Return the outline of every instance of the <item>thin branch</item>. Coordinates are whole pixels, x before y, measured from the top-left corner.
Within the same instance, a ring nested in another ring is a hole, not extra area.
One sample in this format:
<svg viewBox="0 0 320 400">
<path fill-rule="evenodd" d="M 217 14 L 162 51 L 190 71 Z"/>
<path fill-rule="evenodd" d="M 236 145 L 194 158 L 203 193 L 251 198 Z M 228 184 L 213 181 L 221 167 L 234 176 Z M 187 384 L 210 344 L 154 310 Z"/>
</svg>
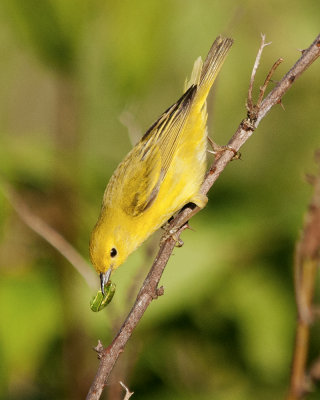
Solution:
<svg viewBox="0 0 320 400">
<path fill-rule="evenodd" d="M 273 42 L 265 43 L 265 35 L 261 33 L 261 44 L 256 57 L 251 76 L 250 81 L 248 93 L 247 104 L 247 109 L 250 110 L 252 109 L 254 104 L 253 101 L 253 97 L 252 95 L 254 82 L 255 80 L 257 70 L 260 63 L 261 58 L 264 47 L 265 47 L 271 44 Z"/>
<path fill-rule="evenodd" d="M 60 234 L 47 224 L 40 218 L 32 213 L 31 211 L 14 190 L 8 184 L 1 181 L 1 185 L 3 193 L 23 222 L 31 229 L 51 245 L 70 262 L 70 263 L 84 279 L 90 288 L 97 289 L 98 281 L 96 274 L 92 270 L 92 268 L 70 243 L 63 238 Z"/>
<path fill-rule="evenodd" d="M 172 237 L 168 237 L 161 245 L 158 253 L 144 283 L 128 316 L 111 344 L 103 351 L 97 373 L 87 396 L 87 400 L 99 399 L 103 390 L 105 384 L 116 361 L 123 350 L 134 329 L 149 305 L 153 299 L 163 292 L 163 288 L 157 288 L 164 269 L 175 246 L 175 241 Z M 258 112 L 256 120 L 251 120 L 249 117 L 241 122 L 238 128 L 228 144 L 232 148 L 238 151 L 243 144 L 248 140 L 262 119 L 273 106 L 278 103 L 283 95 L 291 86 L 294 80 L 304 72 L 308 67 L 320 54 L 320 34 L 311 46 L 304 52 L 302 56 L 295 65 L 269 94 L 266 99 L 262 102 Z M 213 184 L 218 178 L 226 166 L 234 156 L 233 150 L 226 150 L 219 158 L 215 160 L 206 177 L 201 189 L 202 193 L 207 193 Z M 201 209 L 197 207 L 193 208 L 187 207 L 173 219 L 170 225 L 171 229 L 175 229 L 177 238 L 186 227 L 182 225 Z M 291 79 L 292 75 L 296 78 Z"/>
<path fill-rule="evenodd" d="M 260 89 L 260 92 L 256 107 L 257 106 L 259 108 L 263 99 L 268 85 L 275 71 L 283 60 L 282 58 L 279 58 L 273 65 L 268 74 L 263 85 Z"/>
<path fill-rule="evenodd" d="M 129 400 L 130 398 L 134 393 L 135 392 L 130 392 L 126 385 L 121 381 L 119 382 L 121 386 L 125 389 L 126 393 L 124 399 L 122 400 Z"/>
<path fill-rule="evenodd" d="M 317 272 L 320 262 L 320 169 L 319 167 L 319 176 L 312 179 L 314 187 L 314 194 L 306 215 L 304 227 L 300 240 L 296 247 L 294 276 L 296 299 L 298 314 L 294 352 L 291 376 L 290 388 L 287 400 L 298 400 L 303 398 L 305 394 L 310 391 L 310 379 L 319 379 L 320 375 L 319 373 L 320 369 L 319 360 L 316 361 L 310 370 L 310 374 L 307 374 L 307 359 L 309 347 L 310 327 L 317 315 L 314 311 L 313 300 Z M 320 158 L 318 163 L 320 167 Z"/>
<path fill-rule="evenodd" d="M 309 48 L 304 51 L 301 56 L 296 63 L 288 72 L 278 83 L 274 89 L 270 92 L 262 103 L 256 125 L 256 128 L 260 122 L 266 115 L 275 104 L 280 103 L 283 96 L 289 89 L 299 76 L 319 57 L 320 53 L 320 36 L 319 34 Z"/>
</svg>

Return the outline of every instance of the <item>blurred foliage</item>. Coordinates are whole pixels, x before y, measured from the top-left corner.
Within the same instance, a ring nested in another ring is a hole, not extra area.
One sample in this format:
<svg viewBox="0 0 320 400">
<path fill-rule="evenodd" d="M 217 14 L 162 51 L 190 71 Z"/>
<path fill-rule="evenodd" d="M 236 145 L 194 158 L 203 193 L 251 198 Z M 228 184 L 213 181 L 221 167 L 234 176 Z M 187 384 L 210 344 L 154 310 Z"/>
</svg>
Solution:
<svg viewBox="0 0 320 400">
<path fill-rule="evenodd" d="M 152 124 L 157 116 L 180 96 L 185 78 L 190 74 L 193 62 L 200 53 L 204 57 L 215 37 L 220 33 L 230 34 L 236 41 L 209 102 L 209 131 L 218 143 L 225 144 L 245 114 L 244 105 L 252 66 L 262 31 L 273 44 L 265 49 L 256 84 L 256 93 L 269 68 L 278 57 L 286 59 L 274 77 L 278 80 L 300 56 L 298 50 L 307 47 L 319 32 L 319 0 L 256 3 L 252 0 L 242 2 L 201 0 L 196 2 L 178 0 L 157 2 L 140 1 L 54 0 L 3 0 L 0 5 L 0 47 L 2 55 L 0 81 L 0 175 L 18 190 L 33 211 L 71 240 L 75 247 L 88 259 L 88 238 L 98 214 L 104 188 L 116 165 L 131 147 L 127 130 L 118 120 L 124 111 L 131 112 L 142 132 Z M 151 305 L 132 338 L 107 391 L 112 399 L 120 398 L 111 393 L 122 379 L 139 399 L 198 399 L 239 400 L 283 398 L 287 390 L 294 334 L 295 316 L 292 270 L 293 251 L 312 190 L 302 176 L 314 170 L 313 153 L 319 145 L 320 120 L 318 116 L 320 89 L 319 61 L 299 79 L 283 100 L 286 111 L 277 106 L 267 117 L 242 151 L 244 161 L 232 162 L 211 192 L 209 205 L 191 223 L 194 231 L 184 232 L 185 247 L 175 250 L 162 279 L 166 294 Z M 98 366 L 93 348 L 99 338 L 106 345 L 131 307 L 139 286 L 151 263 L 150 248 L 156 251 L 157 236 L 146 243 L 113 276 L 118 292 L 105 311 L 95 314 L 88 309 L 92 293 L 72 268 L 52 249 L 24 226 L 0 192 L 0 339 L 0 399 L 83 399 Z M 311 360 L 320 352 L 319 333 L 312 334 Z"/>
</svg>

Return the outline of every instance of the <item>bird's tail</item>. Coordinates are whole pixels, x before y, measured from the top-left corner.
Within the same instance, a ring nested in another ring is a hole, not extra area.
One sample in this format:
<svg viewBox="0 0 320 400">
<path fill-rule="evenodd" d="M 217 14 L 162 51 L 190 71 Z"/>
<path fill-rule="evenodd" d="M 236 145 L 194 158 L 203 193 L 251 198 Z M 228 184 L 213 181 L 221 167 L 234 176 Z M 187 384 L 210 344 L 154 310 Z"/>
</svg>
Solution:
<svg viewBox="0 0 320 400">
<path fill-rule="evenodd" d="M 189 88 L 192 84 L 196 84 L 198 86 L 195 101 L 201 108 L 205 101 L 211 88 L 220 70 L 233 43 L 233 40 L 230 38 L 223 38 L 220 36 L 218 36 L 212 45 L 206 58 L 203 63 L 200 57 L 195 62 L 190 80 L 186 82 L 185 89 Z"/>
</svg>

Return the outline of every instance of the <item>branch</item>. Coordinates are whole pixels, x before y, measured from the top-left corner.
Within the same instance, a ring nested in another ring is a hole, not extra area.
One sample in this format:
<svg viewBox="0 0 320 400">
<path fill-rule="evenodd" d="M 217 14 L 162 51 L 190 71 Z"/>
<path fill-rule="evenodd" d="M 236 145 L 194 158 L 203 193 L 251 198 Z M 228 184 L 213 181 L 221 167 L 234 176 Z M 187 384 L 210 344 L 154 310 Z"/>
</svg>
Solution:
<svg viewBox="0 0 320 400">
<path fill-rule="evenodd" d="M 172 237 L 168 237 L 161 245 L 158 253 L 130 312 L 115 338 L 109 346 L 100 352 L 100 362 L 98 370 L 91 387 L 87 396 L 87 400 L 99 399 L 104 387 L 113 367 L 124 348 L 133 331 L 152 300 L 163 293 L 163 288 L 158 288 L 159 281 L 170 256 L 175 246 L 175 241 Z M 320 34 L 306 51 L 305 50 L 298 61 L 269 94 L 257 110 L 253 104 L 249 109 L 247 118 L 241 122 L 235 133 L 228 143 L 229 149 L 228 148 L 216 158 L 207 175 L 201 188 L 201 192 L 206 194 L 225 168 L 234 156 L 234 150 L 238 151 L 241 147 L 250 137 L 260 122 L 275 104 L 279 103 L 283 95 L 287 92 L 294 82 L 317 58 L 320 54 Z M 194 215 L 201 210 L 197 207 L 187 207 L 174 218 L 170 224 L 170 229 L 178 238 L 183 230 L 187 228 L 186 222 Z"/>
<path fill-rule="evenodd" d="M 85 260 L 66 239 L 63 238 L 60 234 L 47 224 L 40 218 L 32 213 L 16 192 L 7 184 L 1 181 L 2 190 L 5 196 L 21 219 L 27 226 L 40 236 L 52 246 L 70 262 L 71 264 L 84 279 L 90 288 L 96 289 L 98 280 L 91 267 Z"/>
<path fill-rule="evenodd" d="M 319 358 L 310 369 L 309 377 L 307 377 L 306 368 L 309 344 L 310 331 L 310 327 L 316 316 L 313 305 L 313 301 L 316 279 L 316 275 L 320 261 L 320 169 L 318 178 L 312 177 L 308 177 L 314 186 L 314 194 L 306 215 L 304 227 L 300 240 L 296 247 L 295 262 L 295 269 L 294 274 L 296 298 L 298 313 L 295 344 L 291 377 L 290 388 L 288 396 L 288 400 L 298 400 L 303 398 L 310 390 L 311 380 L 316 380 L 320 379 L 320 369 Z M 317 159 L 320 168 L 320 152 L 318 151 Z"/>
<path fill-rule="evenodd" d="M 130 391 L 125 384 L 122 383 L 124 382 L 119 381 L 121 382 L 119 382 L 121 386 L 125 389 L 126 393 L 124 399 L 122 400 L 129 400 L 130 398 L 134 393 L 135 392 L 130 392 Z"/>
<path fill-rule="evenodd" d="M 252 110 L 252 109 L 254 105 L 252 95 L 254 82 L 255 80 L 257 70 L 260 63 L 261 58 L 264 47 L 265 47 L 271 44 L 273 42 L 265 43 L 265 35 L 261 33 L 261 44 L 257 54 L 255 62 L 252 71 L 249 88 L 248 92 L 247 107 L 248 110 Z"/>
</svg>

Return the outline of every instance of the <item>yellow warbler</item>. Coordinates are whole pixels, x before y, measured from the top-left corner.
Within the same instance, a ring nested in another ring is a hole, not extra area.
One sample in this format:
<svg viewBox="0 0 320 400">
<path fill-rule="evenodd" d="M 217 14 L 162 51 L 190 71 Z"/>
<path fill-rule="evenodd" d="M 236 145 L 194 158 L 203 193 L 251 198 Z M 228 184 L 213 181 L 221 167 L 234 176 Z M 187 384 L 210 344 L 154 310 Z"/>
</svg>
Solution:
<svg viewBox="0 0 320 400">
<path fill-rule="evenodd" d="M 90 246 L 90 256 L 95 269 L 100 275 L 102 292 L 113 270 L 119 267 L 134 250 L 140 245 L 156 230 L 187 203 L 191 202 L 202 208 L 207 204 L 207 197 L 199 192 L 204 178 L 206 168 L 207 136 L 206 123 L 207 119 L 206 98 L 233 42 L 231 38 L 223 38 L 219 36 L 213 44 L 204 63 L 200 57 L 195 62 L 190 81 L 186 83 L 185 92 L 181 98 L 161 115 L 119 165 L 110 179 L 104 194 L 100 215 L 91 235 Z"/>
</svg>

